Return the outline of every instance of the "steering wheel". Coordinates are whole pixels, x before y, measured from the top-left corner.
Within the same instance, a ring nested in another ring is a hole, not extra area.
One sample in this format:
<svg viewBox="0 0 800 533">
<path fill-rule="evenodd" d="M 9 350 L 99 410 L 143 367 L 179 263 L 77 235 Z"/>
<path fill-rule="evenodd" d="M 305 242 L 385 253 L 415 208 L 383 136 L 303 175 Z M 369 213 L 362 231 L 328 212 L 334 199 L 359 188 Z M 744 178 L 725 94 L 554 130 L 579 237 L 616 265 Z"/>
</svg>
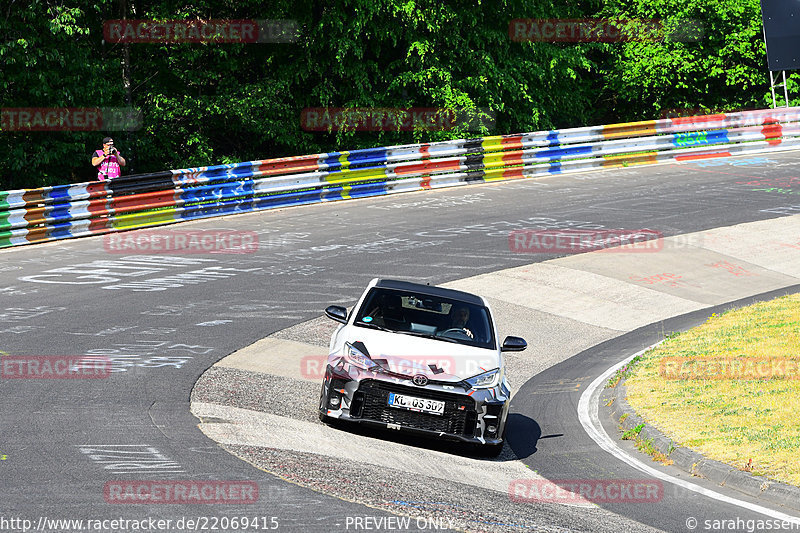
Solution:
<svg viewBox="0 0 800 533">
<path fill-rule="evenodd" d="M 437 334 L 437 336 L 441 337 L 454 338 L 447 334 L 454 333 L 458 333 L 466 339 L 474 340 L 473 334 L 469 329 L 465 328 L 450 328 Z"/>
</svg>

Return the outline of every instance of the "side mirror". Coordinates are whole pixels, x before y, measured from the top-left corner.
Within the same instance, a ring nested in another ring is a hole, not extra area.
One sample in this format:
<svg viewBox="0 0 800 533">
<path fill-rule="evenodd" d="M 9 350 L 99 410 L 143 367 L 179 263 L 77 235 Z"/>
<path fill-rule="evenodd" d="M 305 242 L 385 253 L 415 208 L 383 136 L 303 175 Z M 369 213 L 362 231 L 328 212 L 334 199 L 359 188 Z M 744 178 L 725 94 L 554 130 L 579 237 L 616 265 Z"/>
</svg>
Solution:
<svg viewBox="0 0 800 533">
<path fill-rule="evenodd" d="M 523 339 L 519 337 L 511 336 L 507 336 L 504 340 L 500 351 L 507 352 L 513 352 L 524 351 L 527 347 L 527 342 Z"/>
<path fill-rule="evenodd" d="M 347 321 L 347 309 L 341 306 L 331 305 L 325 309 L 325 313 L 327 317 L 333 320 L 345 324 Z"/>
</svg>

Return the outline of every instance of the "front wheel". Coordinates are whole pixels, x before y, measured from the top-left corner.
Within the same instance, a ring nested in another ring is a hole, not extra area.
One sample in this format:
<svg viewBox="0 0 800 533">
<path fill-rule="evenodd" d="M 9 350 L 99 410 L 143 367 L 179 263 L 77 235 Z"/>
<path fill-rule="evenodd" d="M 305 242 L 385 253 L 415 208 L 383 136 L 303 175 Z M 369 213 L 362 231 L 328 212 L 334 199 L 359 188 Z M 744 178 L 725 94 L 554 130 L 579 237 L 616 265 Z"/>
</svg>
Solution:
<svg viewBox="0 0 800 533">
<path fill-rule="evenodd" d="M 326 387 L 324 382 L 321 389 L 319 406 L 318 411 L 318 416 L 321 422 L 327 423 L 332 419 L 325 414 L 327 401 Z"/>
</svg>

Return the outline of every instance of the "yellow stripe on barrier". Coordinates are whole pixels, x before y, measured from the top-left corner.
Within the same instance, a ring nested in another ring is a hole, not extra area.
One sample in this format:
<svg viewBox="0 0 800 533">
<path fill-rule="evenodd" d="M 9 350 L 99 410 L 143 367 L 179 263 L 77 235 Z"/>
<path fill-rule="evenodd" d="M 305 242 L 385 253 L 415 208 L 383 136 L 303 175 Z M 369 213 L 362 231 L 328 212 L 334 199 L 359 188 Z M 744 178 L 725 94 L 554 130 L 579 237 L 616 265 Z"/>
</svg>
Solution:
<svg viewBox="0 0 800 533">
<path fill-rule="evenodd" d="M 114 218 L 111 222 L 113 228 L 118 229 L 128 229 L 139 228 L 167 222 L 171 222 L 176 221 L 175 212 L 174 208 L 153 212 L 139 212 L 117 215 Z"/>
<path fill-rule="evenodd" d="M 636 165 L 657 163 L 657 151 L 634 154 L 630 154 L 607 156 L 603 157 L 602 167 L 617 167 L 629 165 Z"/>
<path fill-rule="evenodd" d="M 504 138 L 503 136 L 491 136 L 484 138 L 481 144 L 482 148 L 487 152 L 494 152 L 504 149 L 502 142 Z"/>
<path fill-rule="evenodd" d="M 506 154 L 506 152 L 497 152 L 485 154 L 483 158 L 483 162 L 486 167 L 503 166 L 507 164 L 504 161 L 504 157 Z"/>
<path fill-rule="evenodd" d="M 524 178 L 523 171 L 527 168 L 523 166 L 518 166 L 511 168 L 498 168 L 485 171 L 484 178 L 483 178 L 485 182 L 500 181 Z"/>
<path fill-rule="evenodd" d="M 656 125 L 656 121 L 651 120 L 649 121 L 633 122 L 608 125 L 602 126 L 601 133 L 605 139 L 613 139 L 623 137 L 628 137 L 649 136 L 657 134 Z"/>
<path fill-rule="evenodd" d="M 385 169 L 359 169 L 355 170 L 344 170 L 346 171 L 332 173 L 325 177 L 325 181 L 329 184 L 341 184 L 372 179 L 386 179 L 386 174 Z"/>
</svg>

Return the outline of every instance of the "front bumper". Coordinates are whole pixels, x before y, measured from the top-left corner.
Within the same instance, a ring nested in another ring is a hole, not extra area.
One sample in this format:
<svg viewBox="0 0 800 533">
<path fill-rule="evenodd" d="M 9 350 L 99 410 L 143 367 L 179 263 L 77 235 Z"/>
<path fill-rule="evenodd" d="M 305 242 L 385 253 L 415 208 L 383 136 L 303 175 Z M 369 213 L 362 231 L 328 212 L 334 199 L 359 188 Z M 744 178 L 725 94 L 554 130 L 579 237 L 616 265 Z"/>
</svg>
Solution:
<svg viewBox="0 0 800 533">
<path fill-rule="evenodd" d="M 505 382 L 492 389 L 465 389 L 458 385 L 431 383 L 423 387 L 416 386 L 411 381 L 394 378 L 387 378 L 379 374 L 365 372 L 358 379 L 328 366 L 320 401 L 320 414 L 325 417 L 338 419 L 373 427 L 410 433 L 432 438 L 478 444 L 497 445 L 502 444 L 510 394 Z M 395 408 L 388 405 L 388 397 L 391 392 L 422 398 L 445 401 L 444 415 L 431 414 Z"/>
</svg>

